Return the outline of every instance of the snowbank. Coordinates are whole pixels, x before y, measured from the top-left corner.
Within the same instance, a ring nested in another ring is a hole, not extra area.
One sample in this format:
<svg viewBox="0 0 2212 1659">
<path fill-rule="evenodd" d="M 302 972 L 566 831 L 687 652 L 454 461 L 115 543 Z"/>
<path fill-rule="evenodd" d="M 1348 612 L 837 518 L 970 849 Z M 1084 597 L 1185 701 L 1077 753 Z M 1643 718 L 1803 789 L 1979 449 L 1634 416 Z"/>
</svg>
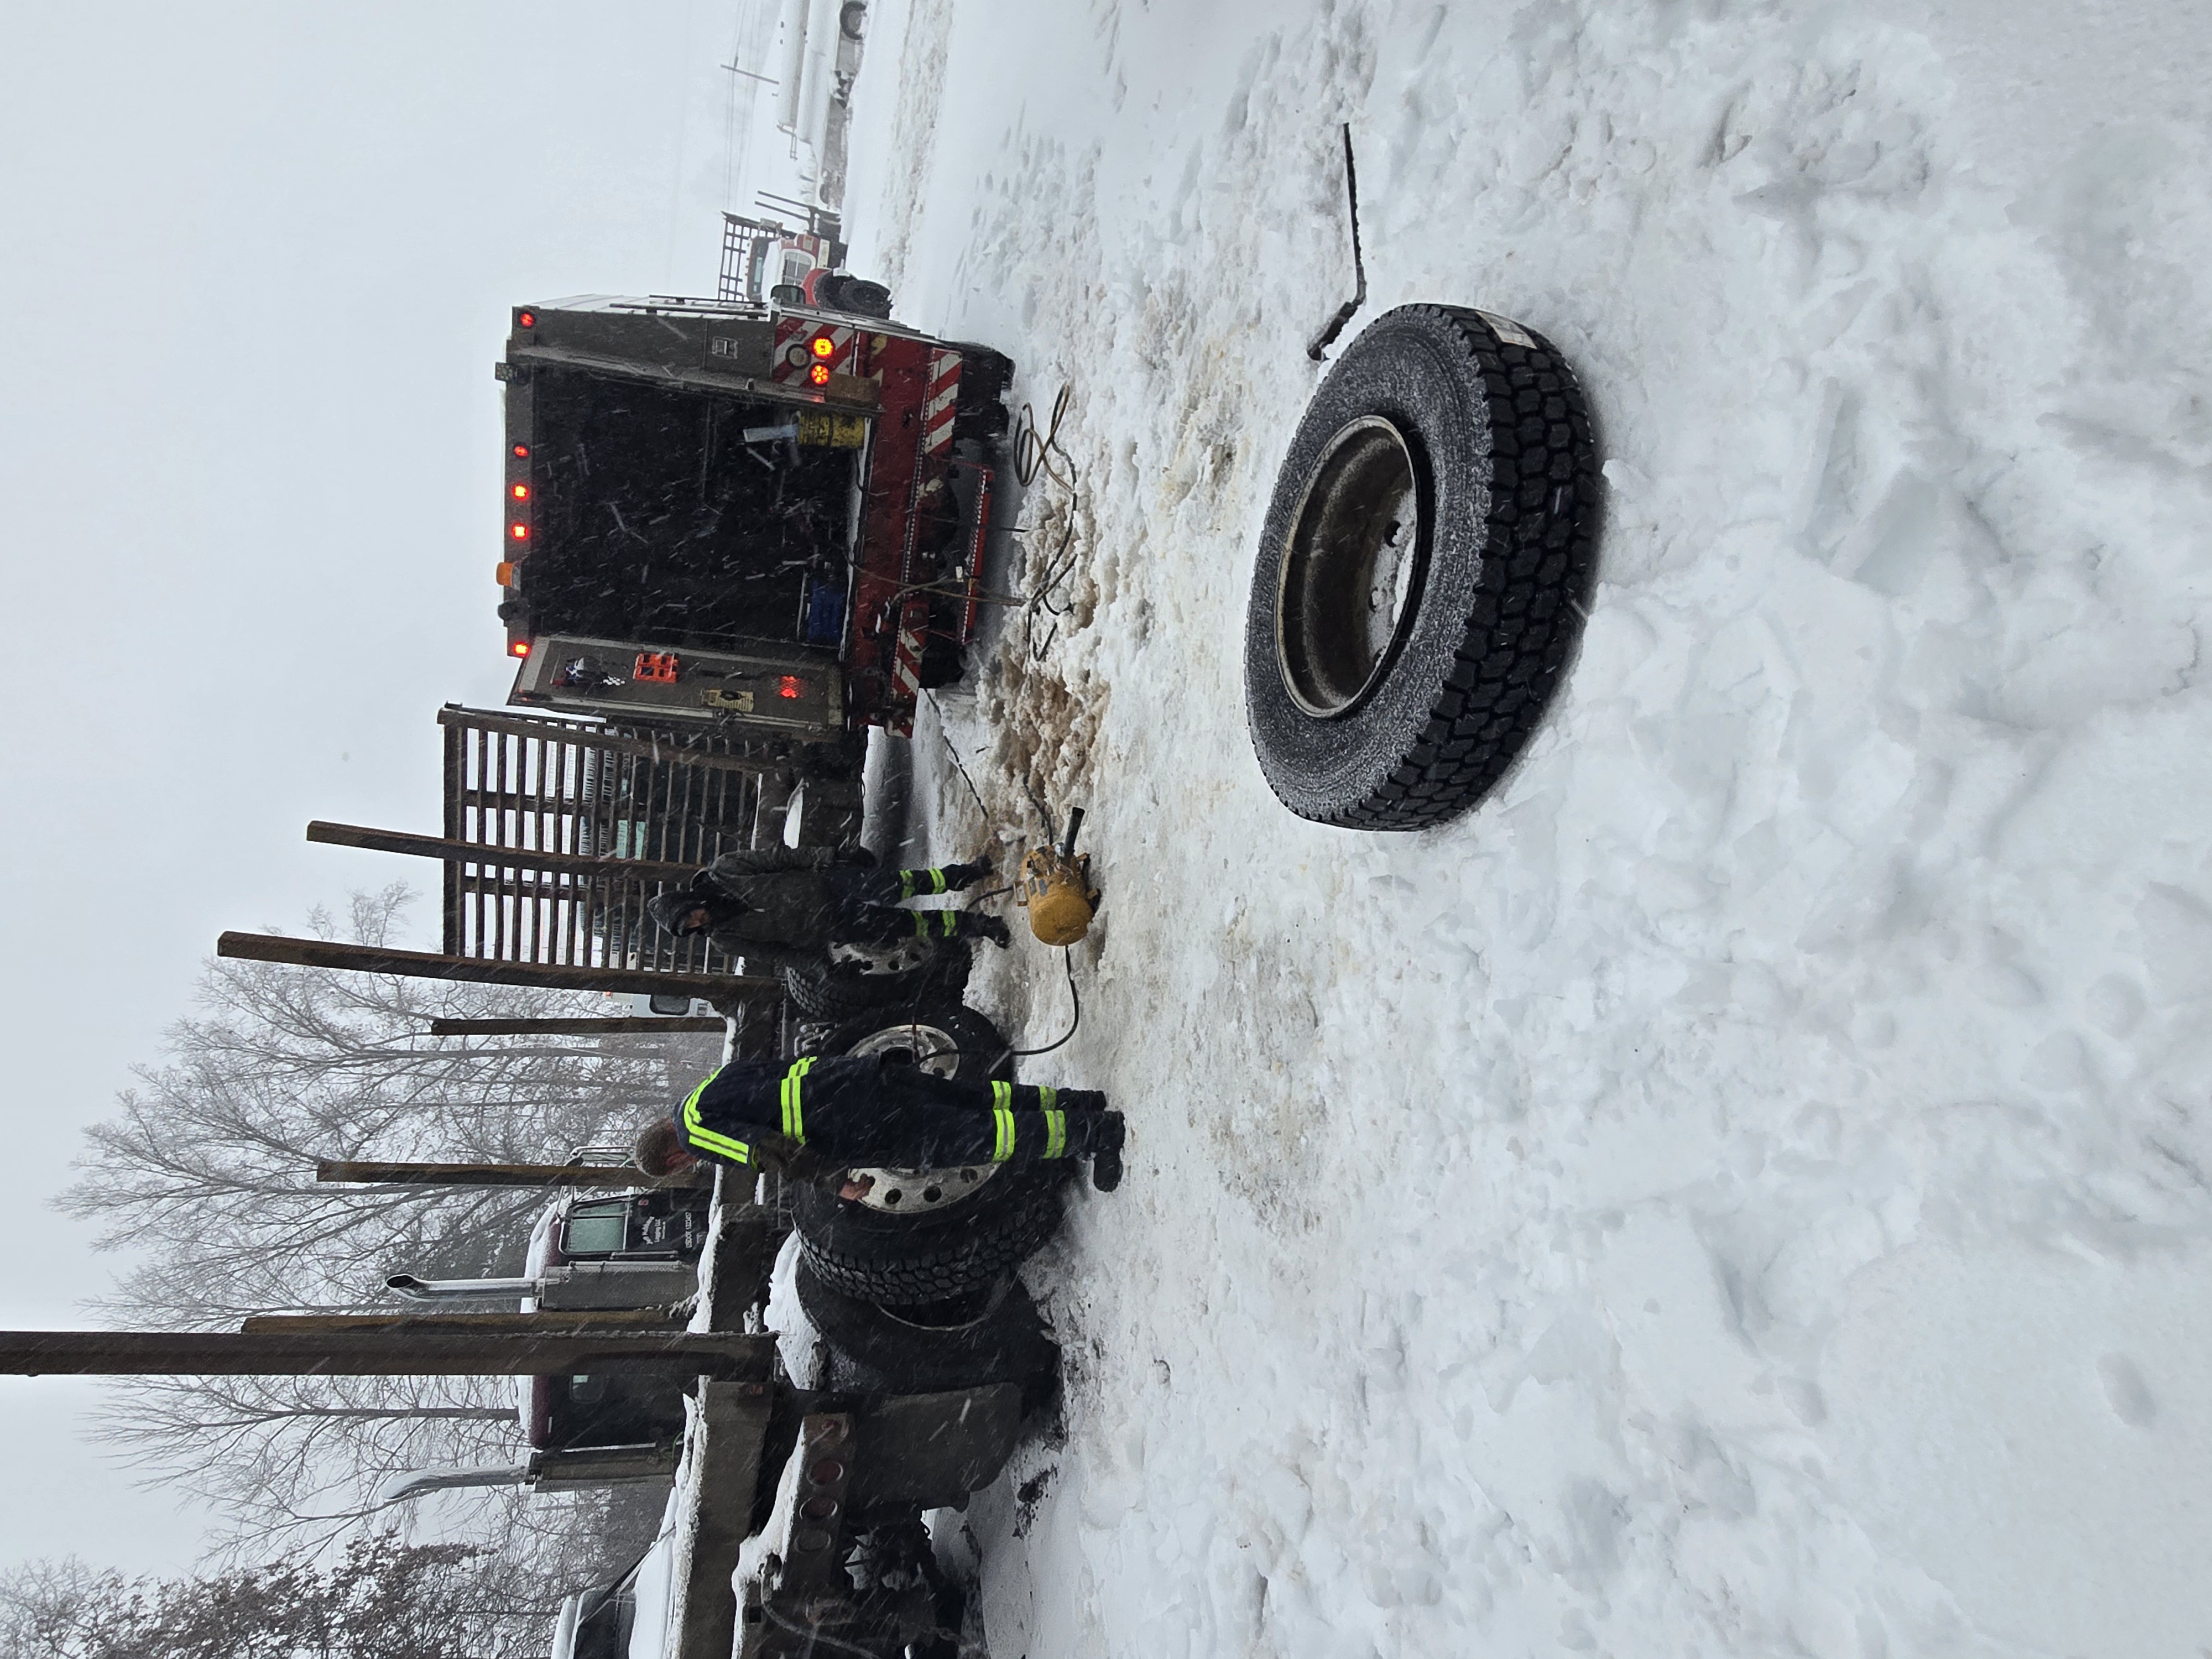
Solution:
<svg viewBox="0 0 2212 1659">
<path fill-rule="evenodd" d="M 979 1501 L 994 1650 L 1212 1655 L 1974 1652 L 2192 1656 L 2212 1640 L 2203 1492 L 2212 1489 L 2212 700 L 2202 684 L 2212 452 L 2212 179 L 2205 134 L 2150 97 L 2097 131 L 2042 134 L 2051 166 L 2018 168 L 1990 137 L 2021 120 L 1943 44 L 1881 23 L 1763 6 L 1094 6 L 1083 16 L 925 0 L 880 7 L 857 101 L 850 206 L 859 269 L 896 283 L 904 319 L 1007 349 L 1040 411 L 1067 380 L 1079 499 L 1042 489 L 1024 509 L 1033 562 L 1072 524 L 1082 555 L 1051 647 L 1033 659 L 1018 622 L 944 724 L 1003 827 L 1030 830 L 1024 786 L 1087 811 L 1107 908 L 1079 965 L 1083 1030 L 1031 1075 L 1107 1086 L 1132 1115 L 1131 1176 L 1039 1265 L 1070 1358 L 1069 1442 L 1035 1502 Z M 1604 432 L 1609 520 L 1587 641 L 1554 716 L 1500 793 L 1450 829 L 1403 839 L 1332 832 L 1289 817 L 1267 794 L 1243 732 L 1240 641 L 1254 538 L 1281 448 L 1316 380 L 1302 342 L 1349 289 L 1337 131 L 1357 138 L 1373 302 L 1475 302 L 1540 327 L 1577 363 Z M 1036 946 L 982 964 L 976 1000 L 1036 1042 L 1065 1027 L 1058 963 Z M 985 828 L 928 721 L 915 743 L 941 849 L 965 849 Z M 2174 53 L 2204 58 L 2212 26 L 2180 11 Z"/>
</svg>

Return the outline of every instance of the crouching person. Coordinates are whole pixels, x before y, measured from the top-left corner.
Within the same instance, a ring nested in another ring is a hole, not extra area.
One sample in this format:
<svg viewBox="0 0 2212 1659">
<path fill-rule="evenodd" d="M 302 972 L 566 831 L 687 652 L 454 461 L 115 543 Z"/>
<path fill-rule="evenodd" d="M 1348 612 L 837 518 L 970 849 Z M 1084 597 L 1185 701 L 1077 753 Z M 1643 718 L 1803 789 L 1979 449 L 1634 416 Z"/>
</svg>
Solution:
<svg viewBox="0 0 2212 1659">
<path fill-rule="evenodd" d="M 1024 1165 L 1073 1158 L 1090 1159 L 1092 1185 L 1103 1193 L 1120 1184 L 1124 1121 L 1098 1091 L 945 1079 L 882 1056 L 807 1057 L 796 1062 L 735 1060 L 705 1079 L 684 1100 L 674 1117 L 647 1124 L 635 1139 L 635 1156 L 641 1170 L 657 1178 L 702 1158 L 783 1173 L 792 1178 L 836 1185 L 848 1199 L 865 1196 L 868 1185 L 848 1176 L 854 1168 L 933 1169 L 992 1163 Z"/>
<path fill-rule="evenodd" d="M 960 892 L 989 873 L 983 860 L 918 870 L 883 870 L 860 848 L 794 850 L 779 847 L 726 852 L 696 874 L 686 889 L 659 894 L 647 906 L 658 925 L 679 939 L 704 934 L 723 952 L 757 968 L 802 967 L 822 960 L 830 945 L 884 946 L 917 939 L 934 942 L 983 939 L 1003 948 L 1011 939 L 1006 924 L 998 916 L 971 909 L 905 910 L 900 905 L 914 898 Z"/>
</svg>

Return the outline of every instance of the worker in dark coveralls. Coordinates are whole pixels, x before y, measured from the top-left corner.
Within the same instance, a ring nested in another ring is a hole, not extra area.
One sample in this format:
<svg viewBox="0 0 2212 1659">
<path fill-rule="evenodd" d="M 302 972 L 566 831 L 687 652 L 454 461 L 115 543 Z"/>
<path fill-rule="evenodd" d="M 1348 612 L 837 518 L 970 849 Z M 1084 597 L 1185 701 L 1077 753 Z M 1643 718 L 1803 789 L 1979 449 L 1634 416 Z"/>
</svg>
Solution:
<svg viewBox="0 0 2212 1659">
<path fill-rule="evenodd" d="M 961 891 L 988 874 L 988 864 L 979 861 L 911 870 L 879 870 L 870 855 L 856 847 L 796 850 L 778 847 L 726 852 L 695 875 L 687 889 L 658 894 L 647 907 L 659 926 L 679 939 L 705 934 L 723 953 L 764 968 L 800 967 L 821 961 L 831 945 L 888 945 L 909 939 L 946 940 L 982 938 L 1004 947 L 1011 936 L 1002 919 L 972 910 L 900 908 L 905 899 Z"/>
<path fill-rule="evenodd" d="M 1098 1091 L 941 1078 L 884 1054 L 777 1060 L 734 1060 L 708 1077 L 684 1099 L 674 1117 L 649 1123 L 638 1135 L 634 1150 L 640 1170 L 658 1177 L 700 1158 L 778 1170 L 793 1178 L 836 1185 L 848 1198 L 865 1196 L 868 1178 L 848 1176 L 854 1168 L 933 1169 L 993 1163 L 1020 1166 L 1069 1158 L 1089 1158 L 1094 1188 L 1112 1191 L 1120 1182 L 1125 1123 Z"/>
</svg>

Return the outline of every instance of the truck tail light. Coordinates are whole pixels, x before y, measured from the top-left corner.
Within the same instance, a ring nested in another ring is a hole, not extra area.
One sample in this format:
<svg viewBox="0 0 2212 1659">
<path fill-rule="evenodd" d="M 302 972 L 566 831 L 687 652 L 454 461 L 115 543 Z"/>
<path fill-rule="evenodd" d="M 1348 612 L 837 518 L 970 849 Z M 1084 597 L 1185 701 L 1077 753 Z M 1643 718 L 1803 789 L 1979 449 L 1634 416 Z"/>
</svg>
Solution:
<svg viewBox="0 0 2212 1659">
<path fill-rule="evenodd" d="M 512 447 L 512 453 L 517 459 L 528 459 L 531 453 L 530 447 L 525 443 L 516 443 Z"/>
<path fill-rule="evenodd" d="M 517 313 L 516 317 L 517 325 L 525 329 L 535 328 L 537 319 L 533 311 L 523 310 Z"/>
<path fill-rule="evenodd" d="M 812 353 L 817 358 L 826 359 L 833 356 L 836 349 L 833 341 L 825 335 L 813 338 L 811 347 Z"/>
<path fill-rule="evenodd" d="M 518 482 L 510 486 L 510 493 L 515 500 L 527 500 L 531 493 L 530 486 L 526 483 Z"/>
<path fill-rule="evenodd" d="M 510 535 L 513 540 L 519 542 L 526 541 L 529 534 L 528 526 L 521 522 L 510 526 Z"/>
<path fill-rule="evenodd" d="M 510 643 L 509 649 L 510 654 L 518 659 L 526 659 L 531 653 L 532 643 L 528 639 L 515 641 Z"/>
<path fill-rule="evenodd" d="M 812 384 L 818 386 L 826 386 L 831 376 L 831 371 L 826 363 L 817 362 L 809 370 L 809 379 Z"/>
<path fill-rule="evenodd" d="M 805 690 L 805 684 L 799 677 L 786 675 L 780 678 L 777 688 L 778 697 L 788 700 L 796 700 L 804 696 Z"/>
</svg>

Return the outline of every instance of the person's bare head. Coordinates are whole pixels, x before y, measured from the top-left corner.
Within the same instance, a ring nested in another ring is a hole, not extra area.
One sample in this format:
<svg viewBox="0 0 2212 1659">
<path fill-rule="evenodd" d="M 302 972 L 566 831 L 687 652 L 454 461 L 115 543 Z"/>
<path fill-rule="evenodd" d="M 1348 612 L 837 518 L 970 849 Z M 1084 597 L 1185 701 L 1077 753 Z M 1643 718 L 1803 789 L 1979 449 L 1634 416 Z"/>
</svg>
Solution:
<svg viewBox="0 0 2212 1659">
<path fill-rule="evenodd" d="M 633 1143 L 633 1161 L 643 1174 L 657 1179 L 674 1173 L 696 1163 L 697 1158 L 686 1144 L 680 1128 L 671 1118 L 658 1118 L 641 1127 Z"/>
</svg>

